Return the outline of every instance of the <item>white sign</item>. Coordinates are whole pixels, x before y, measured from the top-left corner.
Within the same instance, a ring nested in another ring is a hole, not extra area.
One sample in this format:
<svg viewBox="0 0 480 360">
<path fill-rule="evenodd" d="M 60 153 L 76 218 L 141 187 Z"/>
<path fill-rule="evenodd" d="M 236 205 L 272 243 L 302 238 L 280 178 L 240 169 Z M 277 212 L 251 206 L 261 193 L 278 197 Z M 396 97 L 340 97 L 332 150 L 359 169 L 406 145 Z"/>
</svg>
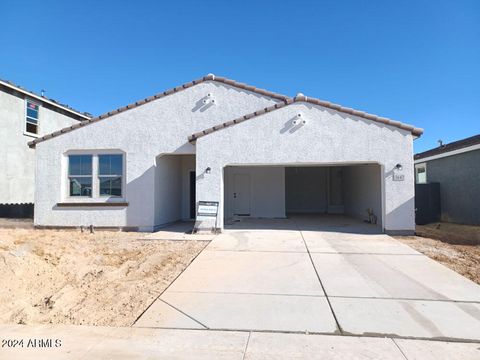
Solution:
<svg viewBox="0 0 480 360">
<path fill-rule="evenodd" d="M 405 176 L 402 174 L 393 174 L 393 181 L 404 181 Z"/>
<path fill-rule="evenodd" d="M 218 212 L 218 202 L 213 202 L 199 201 L 198 209 L 197 214 L 199 216 L 209 216 L 216 217 Z"/>
<path fill-rule="evenodd" d="M 213 233 L 217 232 L 217 218 L 219 203 L 212 201 L 199 201 L 198 204 L 197 214 L 196 221 L 194 228 L 194 232 L 198 233 L 199 232 L 203 232 L 207 231 Z"/>
</svg>

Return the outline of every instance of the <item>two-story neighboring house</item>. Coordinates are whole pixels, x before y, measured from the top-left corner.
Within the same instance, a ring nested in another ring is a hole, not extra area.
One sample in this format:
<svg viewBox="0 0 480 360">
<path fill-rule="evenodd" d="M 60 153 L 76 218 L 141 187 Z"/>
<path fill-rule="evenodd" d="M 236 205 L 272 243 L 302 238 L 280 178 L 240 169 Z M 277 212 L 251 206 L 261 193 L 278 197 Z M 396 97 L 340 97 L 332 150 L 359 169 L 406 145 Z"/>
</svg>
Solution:
<svg viewBox="0 0 480 360">
<path fill-rule="evenodd" d="M 35 160 L 35 150 L 28 147 L 27 143 L 34 139 L 90 118 L 89 114 L 79 112 L 67 106 L 45 97 L 26 90 L 9 82 L 0 80 L 0 122 L 1 126 L 0 137 L 0 217 L 28 217 L 33 216 Z"/>
</svg>

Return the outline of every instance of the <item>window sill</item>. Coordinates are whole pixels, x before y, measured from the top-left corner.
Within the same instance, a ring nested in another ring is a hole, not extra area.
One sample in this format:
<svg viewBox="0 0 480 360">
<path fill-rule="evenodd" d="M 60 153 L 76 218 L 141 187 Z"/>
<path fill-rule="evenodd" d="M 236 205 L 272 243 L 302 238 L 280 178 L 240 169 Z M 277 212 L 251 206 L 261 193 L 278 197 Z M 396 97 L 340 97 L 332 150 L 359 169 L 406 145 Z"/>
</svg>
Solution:
<svg viewBox="0 0 480 360">
<path fill-rule="evenodd" d="M 23 134 L 24 135 L 29 137 L 38 138 L 40 137 L 40 135 L 33 133 L 31 133 L 24 131 Z"/>
<path fill-rule="evenodd" d="M 55 205 L 58 207 L 126 207 L 128 206 L 128 202 L 62 202 Z"/>
</svg>

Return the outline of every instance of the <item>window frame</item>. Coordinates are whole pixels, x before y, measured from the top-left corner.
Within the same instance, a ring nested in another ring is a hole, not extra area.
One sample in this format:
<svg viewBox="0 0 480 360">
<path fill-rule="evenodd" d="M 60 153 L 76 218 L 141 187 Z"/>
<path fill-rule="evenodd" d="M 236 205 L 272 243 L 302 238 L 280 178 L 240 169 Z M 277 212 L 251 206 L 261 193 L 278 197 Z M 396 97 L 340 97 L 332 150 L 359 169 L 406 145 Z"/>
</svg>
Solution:
<svg viewBox="0 0 480 360">
<path fill-rule="evenodd" d="M 27 96 L 24 100 L 24 115 L 23 130 L 23 134 L 27 136 L 36 137 L 36 138 L 40 136 L 39 134 L 40 130 L 40 117 L 41 110 L 40 112 L 41 107 L 42 107 L 40 103 L 29 98 Z M 36 124 L 31 121 L 27 121 L 30 119 L 34 119 L 32 117 L 28 116 L 28 111 L 27 111 L 29 102 L 38 106 Z M 37 133 L 33 133 L 28 131 L 27 128 L 27 124 L 35 125 L 37 130 Z"/>
<path fill-rule="evenodd" d="M 98 196 L 101 198 L 123 198 L 124 190 L 124 184 L 123 186 L 124 178 L 124 156 L 123 154 L 111 153 L 106 154 L 104 153 L 98 153 L 97 156 L 97 172 L 96 177 L 97 175 L 98 189 Z M 123 157 L 121 158 L 122 168 L 122 174 L 117 174 L 101 175 L 100 172 L 100 156 L 112 156 L 114 155 Z M 118 178 L 116 177 L 120 177 L 121 182 L 120 195 L 115 195 L 101 194 L 100 191 L 101 191 L 100 178 Z"/>
<path fill-rule="evenodd" d="M 123 150 L 109 149 L 107 150 L 70 150 L 64 153 L 63 159 L 64 158 L 62 175 L 63 187 L 63 193 L 61 198 L 69 202 L 76 202 L 80 203 L 84 202 L 89 203 L 96 202 L 100 203 L 113 202 L 126 202 L 126 154 Z M 68 167 L 69 163 L 69 155 L 87 155 L 92 156 L 92 197 L 82 196 L 70 196 Z M 122 155 L 121 193 L 121 196 L 111 195 L 100 195 L 99 166 L 99 155 Z"/>
<path fill-rule="evenodd" d="M 67 157 L 67 187 L 68 197 L 72 199 L 85 198 L 89 199 L 93 198 L 94 192 L 94 179 L 93 175 L 94 171 L 94 159 L 93 155 L 89 154 L 69 154 Z M 71 175 L 69 171 L 70 169 L 70 156 L 90 156 L 91 158 L 91 174 L 89 175 Z M 90 196 L 86 195 L 71 195 L 70 190 L 70 179 L 72 178 L 91 178 L 91 192 Z"/>
<path fill-rule="evenodd" d="M 427 163 L 425 162 L 423 163 L 415 164 L 415 184 L 424 184 L 428 183 L 427 167 Z M 420 182 L 419 179 L 419 169 L 424 169 L 425 179 L 425 181 Z"/>
</svg>

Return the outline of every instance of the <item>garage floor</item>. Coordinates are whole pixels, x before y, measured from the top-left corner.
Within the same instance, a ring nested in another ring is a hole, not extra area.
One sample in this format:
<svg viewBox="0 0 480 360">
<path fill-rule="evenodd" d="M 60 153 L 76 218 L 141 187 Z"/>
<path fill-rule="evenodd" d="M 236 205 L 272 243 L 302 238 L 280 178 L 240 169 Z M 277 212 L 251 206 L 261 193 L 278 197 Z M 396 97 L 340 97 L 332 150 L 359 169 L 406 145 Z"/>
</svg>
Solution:
<svg viewBox="0 0 480 360">
<path fill-rule="evenodd" d="M 346 217 L 319 217 L 311 216 L 277 220 L 252 220 L 233 223 L 224 233 L 216 237 L 198 257 L 143 315 L 134 326 L 141 327 L 217 329 L 297 332 L 440 339 L 480 340 L 480 287 L 472 282 L 392 238 L 378 232 L 378 228 Z"/>
</svg>

